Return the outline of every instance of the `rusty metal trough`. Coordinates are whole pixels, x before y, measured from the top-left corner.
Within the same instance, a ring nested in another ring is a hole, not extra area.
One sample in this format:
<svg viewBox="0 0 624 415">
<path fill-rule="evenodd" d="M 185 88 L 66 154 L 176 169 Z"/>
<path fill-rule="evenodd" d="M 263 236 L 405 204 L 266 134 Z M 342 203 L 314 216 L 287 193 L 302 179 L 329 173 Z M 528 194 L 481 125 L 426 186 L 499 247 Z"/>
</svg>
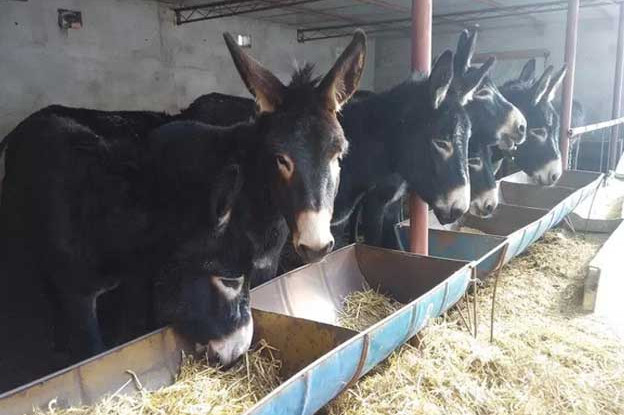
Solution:
<svg viewBox="0 0 624 415">
<path fill-rule="evenodd" d="M 546 187 L 534 184 L 525 173 L 519 172 L 503 178 L 500 182 L 500 197 L 502 202 L 507 204 L 552 210 L 554 214 L 553 222 L 550 226 L 555 226 L 569 214 L 584 200 L 596 192 L 604 177 L 602 173 L 573 170 L 565 170 L 555 186 Z"/>
<path fill-rule="evenodd" d="M 246 414 L 313 414 L 343 390 L 347 385 L 367 372 L 420 330 L 430 318 L 445 312 L 464 294 L 472 273 L 470 263 L 422 256 L 359 245 L 351 245 L 329 255 L 320 262 L 308 265 L 283 275 L 252 291 L 256 339 L 263 338 L 280 350 L 284 382 L 250 410 Z M 60 405 L 89 404 L 127 384 L 122 393 L 132 392 L 134 387 L 126 370 L 134 371 L 146 387 L 153 388 L 171 383 L 180 363 L 181 352 L 189 346 L 169 328 L 164 328 L 61 371 L 4 394 L 0 396 L 0 413 L 7 415 L 28 413 L 35 406 L 43 406 L 56 397 Z M 345 295 L 368 287 L 375 288 L 406 305 L 398 311 L 360 333 L 340 327 L 337 317 Z"/>
</svg>

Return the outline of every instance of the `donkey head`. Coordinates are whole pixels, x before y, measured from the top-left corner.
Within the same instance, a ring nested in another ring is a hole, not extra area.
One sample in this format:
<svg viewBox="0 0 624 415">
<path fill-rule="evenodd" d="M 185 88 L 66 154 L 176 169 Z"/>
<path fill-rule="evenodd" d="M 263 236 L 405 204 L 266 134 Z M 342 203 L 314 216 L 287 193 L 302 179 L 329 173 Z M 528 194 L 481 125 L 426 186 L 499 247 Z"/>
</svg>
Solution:
<svg viewBox="0 0 624 415">
<path fill-rule="evenodd" d="M 480 68 L 473 66 L 472 61 L 476 46 L 477 31 L 463 30 L 460 36 L 454 60 L 454 72 L 453 89 L 464 91 L 473 90 L 475 93 L 465 94 L 467 101 L 466 108 L 471 119 L 473 132 L 473 137 L 477 137 L 483 144 L 492 145 L 497 145 L 503 149 L 511 149 L 525 140 L 526 126 L 527 122 L 523 114 L 503 96 L 487 74 L 496 60 L 491 56 Z"/>
<path fill-rule="evenodd" d="M 489 145 L 485 145 L 471 139 L 469 146 L 469 155 L 468 162 L 470 178 L 471 197 L 470 214 L 481 217 L 489 217 L 497 207 L 499 202 L 498 197 L 498 186 L 495 177 L 494 166 L 493 168 L 491 149 Z"/>
<path fill-rule="evenodd" d="M 312 66 L 306 66 L 295 73 L 289 85 L 284 85 L 281 81 L 242 50 L 229 35 L 225 34 L 225 40 L 239 73 L 248 89 L 254 95 L 259 111 L 258 122 L 264 141 L 259 158 L 270 170 L 270 192 L 291 229 L 295 249 L 305 262 L 315 260 L 332 250 L 334 242 L 330 229 L 334 199 L 338 189 L 340 173 L 340 160 L 346 152 L 348 145 L 336 114 L 357 89 L 364 67 L 366 48 L 366 39 L 363 31 L 356 31 L 351 42 L 322 80 L 312 78 Z"/>
<path fill-rule="evenodd" d="M 185 183 L 196 184 L 200 187 L 172 186 L 172 182 L 161 181 L 157 189 L 167 195 L 172 195 L 165 189 L 174 189 L 176 197 L 168 199 L 168 205 L 174 209 L 164 211 L 155 222 L 166 237 L 157 237 L 157 245 L 152 254 L 152 262 L 155 266 L 154 299 L 154 314 L 159 324 L 170 324 L 200 351 L 204 352 L 214 364 L 226 366 L 238 359 L 250 347 L 253 329 L 249 297 L 249 280 L 245 276 L 249 270 L 244 268 L 249 262 L 238 232 L 229 232 L 233 225 L 230 214 L 240 193 L 243 179 L 240 167 L 236 164 L 227 165 L 216 176 L 210 189 L 203 188 L 195 176 L 202 170 L 179 170 L 179 159 L 174 157 L 176 164 L 157 163 L 156 170 L 163 180 L 170 178 L 183 179 Z"/>
<path fill-rule="evenodd" d="M 566 71 L 565 66 L 553 76 L 553 67 L 549 66 L 538 80 L 534 79 L 535 60 L 531 59 L 524 67 L 518 79 L 507 82 L 502 88 L 503 94 L 522 111 L 528 122 L 527 138 L 526 142 L 519 146 L 514 158 L 516 164 L 536 182 L 543 185 L 552 185 L 558 180 L 562 173 L 561 155 L 559 149 L 559 117 L 552 104 L 557 91 L 565 77 Z"/>
<path fill-rule="evenodd" d="M 401 105 L 402 121 L 398 134 L 401 144 L 396 155 L 398 171 L 408 183 L 410 188 L 417 193 L 432 207 L 439 220 L 444 223 L 449 223 L 455 220 L 469 209 L 470 189 L 467 166 L 468 139 L 470 135 L 470 121 L 466 112 L 462 105 L 470 91 L 450 91 L 453 78 L 453 57 L 451 51 L 446 51 L 436 61 L 428 78 L 414 79 L 397 87 L 404 90 L 403 99 L 408 101 Z"/>
</svg>

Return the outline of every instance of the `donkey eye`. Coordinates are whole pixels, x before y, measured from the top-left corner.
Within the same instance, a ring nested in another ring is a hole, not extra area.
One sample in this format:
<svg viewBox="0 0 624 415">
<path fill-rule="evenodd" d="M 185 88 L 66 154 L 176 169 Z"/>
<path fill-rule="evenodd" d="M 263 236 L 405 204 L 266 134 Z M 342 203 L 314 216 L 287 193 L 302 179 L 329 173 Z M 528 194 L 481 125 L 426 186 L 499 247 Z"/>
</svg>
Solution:
<svg viewBox="0 0 624 415">
<path fill-rule="evenodd" d="M 292 176 L 294 169 L 294 165 L 291 159 L 287 155 L 281 154 L 277 154 L 275 157 L 278 168 L 280 172 L 284 177 L 284 178 L 288 179 Z"/>
<path fill-rule="evenodd" d="M 470 167 L 477 168 L 477 169 L 482 167 L 482 161 L 480 157 L 472 157 L 468 159 L 468 163 Z"/>
<path fill-rule="evenodd" d="M 488 99 L 492 97 L 492 95 L 493 95 L 491 90 L 487 88 L 482 88 L 474 94 L 474 97 L 477 98 L 484 99 Z"/>
<path fill-rule="evenodd" d="M 542 141 L 546 140 L 547 135 L 547 131 L 546 128 L 533 128 L 529 130 L 530 135 Z"/>
<path fill-rule="evenodd" d="M 442 140 L 433 140 L 433 144 L 436 149 L 445 157 L 449 157 L 452 155 L 453 151 L 452 143 L 448 141 Z"/>
</svg>

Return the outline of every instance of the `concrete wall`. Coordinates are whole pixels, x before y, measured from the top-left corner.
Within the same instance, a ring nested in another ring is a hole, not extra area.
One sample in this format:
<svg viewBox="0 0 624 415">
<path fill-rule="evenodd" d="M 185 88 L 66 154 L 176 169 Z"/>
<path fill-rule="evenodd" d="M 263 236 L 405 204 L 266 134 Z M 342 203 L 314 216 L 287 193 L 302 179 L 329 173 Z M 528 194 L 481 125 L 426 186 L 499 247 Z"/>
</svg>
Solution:
<svg viewBox="0 0 624 415">
<path fill-rule="evenodd" d="M 588 121 L 604 120 L 611 118 L 611 106 L 617 37 L 617 21 L 610 19 L 602 20 L 580 20 L 575 89 L 575 98 L 580 100 L 585 106 Z M 497 52 L 541 48 L 547 49 L 552 53 L 546 63 L 559 67 L 563 62 L 565 39 L 565 14 L 561 14 L 559 23 L 550 24 L 541 28 L 529 26 L 503 26 L 496 29 L 483 29 L 480 34 L 477 52 Z M 407 78 L 409 71 L 409 39 L 378 38 L 376 48 L 375 86 L 377 91 L 385 89 Z M 447 48 L 455 49 L 460 29 L 454 29 L 434 27 L 433 40 L 434 56 Z M 500 61 L 496 68 L 497 74 L 508 73 L 511 67 L 520 68 L 526 59 L 516 62 Z"/>
<path fill-rule="evenodd" d="M 315 62 L 319 75 L 326 71 L 350 39 L 341 39 L 300 44 L 296 42 L 296 30 L 251 19 L 229 18 L 175 26 L 173 13 L 166 4 L 145 0 L 30 0 L 26 2 L 1 1 L 0 9 L 0 137 L 4 137 L 18 122 L 34 111 L 52 103 L 109 110 L 131 110 L 146 109 L 176 112 L 203 93 L 218 92 L 249 96 L 232 63 L 221 36 L 224 31 L 251 34 L 253 43 L 250 53 L 262 62 L 284 81 L 288 80 L 295 62 Z M 83 16 L 83 29 L 62 31 L 57 24 L 57 8 L 80 10 Z M 371 47 L 362 87 L 372 88 L 374 80 L 374 44 Z"/>
</svg>

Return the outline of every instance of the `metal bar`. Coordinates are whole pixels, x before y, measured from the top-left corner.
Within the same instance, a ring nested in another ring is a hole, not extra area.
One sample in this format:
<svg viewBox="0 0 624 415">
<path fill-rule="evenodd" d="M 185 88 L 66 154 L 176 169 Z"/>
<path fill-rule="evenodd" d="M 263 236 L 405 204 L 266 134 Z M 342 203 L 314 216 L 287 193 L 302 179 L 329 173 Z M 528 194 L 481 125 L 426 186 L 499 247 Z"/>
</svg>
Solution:
<svg viewBox="0 0 624 415">
<path fill-rule="evenodd" d="M 581 134 L 598 130 L 603 129 L 624 123 L 624 117 L 622 117 L 615 119 L 601 122 L 579 127 L 569 128 L 567 133 L 570 138 L 577 136 Z"/>
<path fill-rule="evenodd" d="M 537 14 L 563 11 L 567 9 L 568 1 L 552 1 L 554 2 L 537 3 L 503 7 L 499 7 L 463 12 L 457 12 L 434 15 L 433 25 L 449 25 L 447 24 L 462 25 L 478 21 Z M 410 18 L 399 18 L 395 19 L 387 19 L 375 21 L 361 22 L 357 24 L 352 24 L 338 25 L 303 28 L 298 29 L 298 38 L 300 42 L 319 39 L 308 34 L 317 32 L 324 30 L 334 30 L 331 36 L 335 37 L 352 36 L 352 30 L 345 30 L 357 27 L 390 26 L 396 24 L 405 24 L 410 22 Z M 587 1 L 580 4 L 580 8 L 618 5 L 624 3 L 624 0 L 596 0 L 594 1 Z M 394 28 L 389 27 L 385 30 L 391 30 Z"/>
<path fill-rule="evenodd" d="M 492 0 L 472 0 L 475 2 L 486 4 L 489 6 L 498 7 L 504 7 L 504 4 L 498 1 Z M 528 12 L 525 18 L 531 22 L 535 25 L 543 25 L 543 22 L 536 18 L 536 17 L 529 13 Z"/>
<path fill-rule="evenodd" d="M 234 16 L 256 12 L 283 8 L 298 5 L 318 2 L 324 0 L 282 0 L 278 3 L 267 4 L 265 1 L 253 0 L 227 0 L 217 2 L 179 8 L 173 9 L 175 13 L 177 26 L 194 22 Z M 200 17 L 192 17 L 197 14 Z"/>
<path fill-rule="evenodd" d="M 304 43 L 308 41 L 328 39 L 344 37 L 346 36 L 345 33 L 340 32 L 336 33 L 330 31 L 327 33 L 319 30 L 318 35 L 309 35 L 305 36 L 297 32 L 297 39 L 299 43 Z M 388 27 L 390 28 L 385 28 L 373 30 L 366 30 L 367 36 L 377 33 L 397 32 L 402 31 L 409 32 L 411 28 L 407 27 Z M 350 31 L 351 35 L 354 33 Z"/>
<path fill-rule="evenodd" d="M 361 20 L 354 18 L 341 14 L 334 12 L 339 8 L 324 8 L 323 10 L 319 10 L 315 9 L 298 6 L 288 6 L 287 8 L 292 10 L 295 14 L 299 13 L 310 14 L 324 17 L 332 19 L 345 21 L 357 25 Z M 280 0 L 262 0 L 263 2 L 268 3 L 279 4 Z M 329 11 L 332 10 L 332 12 Z"/>
<path fill-rule="evenodd" d="M 550 51 L 547 49 L 527 49 L 523 50 L 516 50 L 510 51 L 494 52 L 480 53 L 473 56 L 472 62 L 477 63 L 484 63 L 491 57 L 495 57 L 497 61 L 506 60 L 511 60 L 528 59 L 536 57 L 547 58 L 550 56 Z"/>
<path fill-rule="evenodd" d="M 431 43 L 432 33 L 432 0 L 412 0 L 411 64 L 412 71 L 418 71 L 429 74 L 431 65 L 431 59 L 432 47 Z M 410 251 L 416 253 L 424 255 L 428 255 L 428 206 L 414 191 L 410 196 Z"/>
<path fill-rule="evenodd" d="M 612 118 L 617 119 L 621 114 L 622 86 L 624 70 L 624 4 L 620 4 L 619 9 L 618 36 L 616 58 L 616 67 L 615 71 L 614 90 L 612 110 Z M 618 140 L 620 128 L 615 124 L 611 132 L 611 137 L 609 149 L 609 170 L 615 170 L 617 162 L 619 158 Z"/>
<path fill-rule="evenodd" d="M 567 73 L 564 80 L 562 100 L 561 117 L 560 147 L 562 159 L 562 165 L 564 169 L 568 169 L 569 137 L 568 132 L 571 126 L 571 120 L 573 97 L 573 93 L 575 74 L 576 54 L 578 30 L 578 24 L 580 0 L 569 0 L 567 20 L 565 60 L 567 67 Z"/>
</svg>

